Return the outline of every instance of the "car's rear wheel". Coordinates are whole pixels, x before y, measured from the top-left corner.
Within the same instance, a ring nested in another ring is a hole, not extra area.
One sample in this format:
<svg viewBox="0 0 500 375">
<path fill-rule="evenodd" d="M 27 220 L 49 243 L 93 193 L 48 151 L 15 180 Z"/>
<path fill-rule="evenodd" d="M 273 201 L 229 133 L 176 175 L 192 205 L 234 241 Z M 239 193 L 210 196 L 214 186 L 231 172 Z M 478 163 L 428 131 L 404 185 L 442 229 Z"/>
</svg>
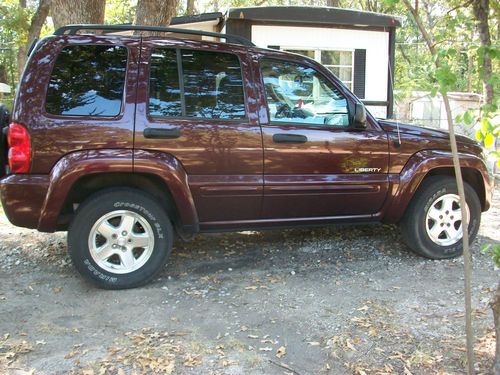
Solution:
<svg viewBox="0 0 500 375">
<path fill-rule="evenodd" d="M 443 259 L 456 257 L 462 254 L 462 241 L 463 235 L 462 216 L 459 198 L 455 180 L 451 177 L 439 176 L 432 176 L 423 182 L 410 204 L 400 224 L 401 230 L 405 242 L 415 253 L 433 259 Z M 469 238 L 472 243 L 479 229 L 481 213 L 481 205 L 476 192 L 470 185 L 464 182 L 464 187 L 467 205 L 466 209 L 467 215 Z"/>
<path fill-rule="evenodd" d="M 68 246 L 70 255 L 77 270 L 86 278 L 100 287 L 108 289 L 119 289 L 137 287 L 148 282 L 158 274 L 166 263 L 172 249 L 173 235 L 172 225 L 166 213 L 154 199 L 143 192 L 131 189 L 113 189 L 93 195 L 82 204 L 78 209 L 68 231 Z"/>
</svg>

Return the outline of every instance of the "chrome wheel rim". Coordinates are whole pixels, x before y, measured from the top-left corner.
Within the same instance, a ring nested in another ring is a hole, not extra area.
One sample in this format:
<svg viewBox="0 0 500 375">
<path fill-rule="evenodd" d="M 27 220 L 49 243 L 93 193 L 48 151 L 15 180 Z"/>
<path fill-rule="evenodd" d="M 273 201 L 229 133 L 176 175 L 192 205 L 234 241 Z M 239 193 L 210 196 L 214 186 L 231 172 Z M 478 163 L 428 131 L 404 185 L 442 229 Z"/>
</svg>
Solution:
<svg viewBox="0 0 500 375">
<path fill-rule="evenodd" d="M 97 265 L 104 270 L 117 274 L 125 274 L 133 272 L 142 267 L 150 258 L 153 252 L 154 246 L 154 233 L 150 225 L 145 218 L 134 212 L 126 210 L 117 210 L 106 214 L 96 221 L 90 232 L 88 240 L 88 244 L 91 256 Z"/>
<path fill-rule="evenodd" d="M 446 194 L 436 199 L 430 206 L 426 215 L 426 232 L 430 239 L 439 246 L 449 246 L 459 242 L 463 236 L 462 219 L 462 215 L 460 207 L 460 200 L 458 195 L 454 194 Z M 467 223 L 470 216 L 468 207 L 466 207 L 467 217 Z"/>
</svg>

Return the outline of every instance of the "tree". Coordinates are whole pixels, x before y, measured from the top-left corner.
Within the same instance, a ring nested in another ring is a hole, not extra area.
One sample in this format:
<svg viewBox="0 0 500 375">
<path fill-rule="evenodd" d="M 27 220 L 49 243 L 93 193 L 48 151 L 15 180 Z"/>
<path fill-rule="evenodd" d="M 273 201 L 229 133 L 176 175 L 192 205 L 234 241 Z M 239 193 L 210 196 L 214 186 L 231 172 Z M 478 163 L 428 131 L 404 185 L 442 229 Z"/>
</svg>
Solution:
<svg viewBox="0 0 500 375">
<path fill-rule="evenodd" d="M 110 24 L 132 24 L 134 20 L 136 11 L 136 4 L 129 0 L 126 1 L 122 0 L 106 0 L 105 23 Z"/>
<path fill-rule="evenodd" d="M 485 97 L 485 102 L 491 106 L 493 103 L 493 86 L 491 82 L 492 70 L 492 63 L 489 49 L 491 48 L 491 41 L 489 27 L 489 0 L 476 0 L 472 2 L 472 6 L 477 23 L 478 31 L 480 39 L 481 47 L 480 53 L 482 61 L 482 71 L 483 89 Z"/>
<path fill-rule="evenodd" d="M 27 39 L 26 43 L 20 46 L 17 53 L 17 60 L 18 74 L 21 74 L 27 59 L 27 52 L 35 40 L 39 38 L 40 33 L 48 15 L 50 7 L 50 0 L 40 0 L 36 11 L 32 18 L 29 26 Z M 21 8 L 26 9 L 26 2 L 21 1 L 20 4 Z"/>
<path fill-rule="evenodd" d="M 142 25 L 165 26 L 169 25 L 172 17 L 175 16 L 177 10 L 178 0 L 139 0 L 137 6 L 135 21 L 134 23 L 138 25 Z"/>
<path fill-rule="evenodd" d="M 195 13 L 195 0 L 187 0 L 186 13 L 188 15 L 194 15 Z"/>
<path fill-rule="evenodd" d="M 83 23 L 92 24 L 103 24 L 104 22 L 106 0 L 87 0 L 83 1 L 61 0 L 52 0 L 51 13 L 50 11 L 53 20 L 55 29 L 68 24 L 79 24 Z"/>
<path fill-rule="evenodd" d="M 326 5 L 330 7 L 340 7 L 340 0 L 326 0 Z"/>
<path fill-rule="evenodd" d="M 481 63 L 480 74 L 483 84 L 483 91 L 485 104 L 481 107 L 481 120 L 482 128 L 477 134 L 477 138 L 483 141 L 486 145 L 495 143 L 494 138 L 498 138 L 500 134 L 500 127 L 498 124 L 494 125 L 491 120 L 497 115 L 497 99 L 494 91 L 492 65 L 492 55 L 498 55 L 498 50 L 492 48 L 489 25 L 489 0 L 478 0 L 472 2 L 473 11 L 477 22 L 477 26 L 480 39 L 479 60 Z M 495 374 L 500 373 L 500 281 L 490 304 L 492 308 L 493 312 L 495 326 L 496 342 L 495 361 L 493 371 Z M 497 267 L 500 267 L 500 245 L 486 247 L 493 259 Z M 500 158 L 496 149 L 494 152 L 499 160 L 500 165 Z"/>
<path fill-rule="evenodd" d="M 464 270 L 465 309 L 466 323 L 467 351 L 467 358 L 468 374 L 474 374 L 473 332 L 472 325 L 471 281 L 471 257 L 469 247 L 469 240 L 468 225 L 464 187 L 453 122 L 450 104 L 447 95 L 448 88 L 456 79 L 447 62 L 450 55 L 450 51 L 442 50 L 438 50 L 433 35 L 428 32 L 423 23 L 417 7 L 418 1 L 414 8 L 408 0 L 403 0 L 403 2 L 415 21 L 423 37 L 429 51 L 434 58 L 435 70 L 435 76 L 439 85 L 439 90 L 443 98 L 447 118 L 451 148 L 452 152 L 454 169 L 460 201 L 462 217 Z"/>
</svg>

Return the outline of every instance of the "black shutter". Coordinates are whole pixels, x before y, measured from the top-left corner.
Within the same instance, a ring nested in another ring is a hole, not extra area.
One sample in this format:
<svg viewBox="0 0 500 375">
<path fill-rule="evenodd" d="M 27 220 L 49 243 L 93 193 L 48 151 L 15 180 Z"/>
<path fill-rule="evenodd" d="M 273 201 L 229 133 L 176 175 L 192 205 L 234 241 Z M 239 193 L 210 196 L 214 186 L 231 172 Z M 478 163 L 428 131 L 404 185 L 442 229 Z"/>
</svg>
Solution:
<svg viewBox="0 0 500 375">
<path fill-rule="evenodd" d="M 354 55 L 354 72 L 353 91 L 356 96 L 361 99 L 365 99 L 365 85 L 366 63 L 366 49 L 356 49 Z"/>
<path fill-rule="evenodd" d="M 280 46 L 272 45 L 268 45 L 267 48 L 271 49 L 280 50 Z"/>
</svg>

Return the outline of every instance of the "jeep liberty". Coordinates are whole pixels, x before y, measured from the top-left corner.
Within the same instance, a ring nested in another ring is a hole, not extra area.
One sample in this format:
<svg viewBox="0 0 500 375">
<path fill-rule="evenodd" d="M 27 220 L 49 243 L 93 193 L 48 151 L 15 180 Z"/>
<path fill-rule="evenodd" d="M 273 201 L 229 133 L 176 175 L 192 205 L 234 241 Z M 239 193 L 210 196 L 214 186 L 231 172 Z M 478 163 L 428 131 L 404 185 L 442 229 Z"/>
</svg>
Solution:
<svg viewBox="0 0 500 375">
<path fill-rule="evenodd" d="M 45 232 L 68 231 L 68 249 L 76 270 L 99 287 L 113 289 L 137 287 L 150 281 L 166 266 L 175 234 L 186 240 L 200 232 L 368 222 L 398 224 L 407 245 L 419 255 L 437 260 L 461 255 L 462 221 L 447 132 L 375 119 L 331 71 L 308 57 L 276 50 L 257 48 L 243 38 L 228 35 L 181 30 L 183 34 L 218 36 L 226 42 L 203 41 L 171 36 L 177 29 L 134 26 L 74 25 L 64 27 L 34 45 L 20 82 L 10 120 L 5 125 L 0 144 L 0 190 L 3 209 L 12 224 Z M 465 186 L 470 237 L 474 238 L 480 225 L 481 213 L 490 207 L 492 185 L 478 142 L 458 135 L 458 145 Z M 137 29 L 155 31 L 156 36 L 115 34 Z M 98 35 L 85 30 L 99 30 Z"/>
</svg>

